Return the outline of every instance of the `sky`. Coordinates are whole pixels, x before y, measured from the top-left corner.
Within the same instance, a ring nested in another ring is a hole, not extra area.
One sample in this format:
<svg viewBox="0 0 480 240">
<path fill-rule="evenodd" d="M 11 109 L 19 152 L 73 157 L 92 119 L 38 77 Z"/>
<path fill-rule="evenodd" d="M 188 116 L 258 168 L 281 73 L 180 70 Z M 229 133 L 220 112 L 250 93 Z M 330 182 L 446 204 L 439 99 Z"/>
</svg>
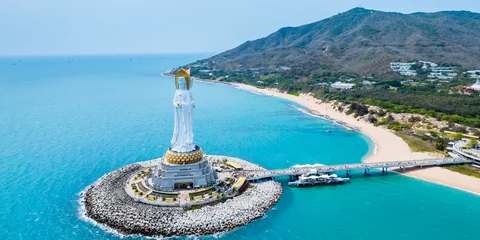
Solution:
<svg viewBox="0 0 480 240">
<path fill-rule="evenodd" d="M 154 53 L 192 53 L 199 52 L 218 53 L 235 47 L 246 41 L 261 38 L 285 26 L 297 26 L 321 20 L 359 6 L 369 9 L 407 13 L 418 12 L 432 12 L 446 10 L 464 10 L 480 12 L 479 0 L 403 0 L 399 1 L 385 0 L 337 0 L 331 1 L 317 0 L 155 0 L 0 0 L 0 56 L 11 55 L 56 55 L 101 54 Z"/>
</svg>

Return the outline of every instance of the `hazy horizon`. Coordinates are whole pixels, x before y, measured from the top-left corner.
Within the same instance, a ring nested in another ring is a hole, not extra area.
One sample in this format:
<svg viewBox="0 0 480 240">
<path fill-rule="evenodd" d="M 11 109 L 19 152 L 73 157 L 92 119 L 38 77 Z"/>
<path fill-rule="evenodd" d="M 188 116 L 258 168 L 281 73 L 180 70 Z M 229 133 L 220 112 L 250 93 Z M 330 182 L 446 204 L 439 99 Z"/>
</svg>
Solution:
<svg viewBox="0 0 480 240">
<path fill-rule="evenodd" d="M 215 0 L 204 2 L 183 1 L 171 2 L 158 2 L 151 0 L 140 0 L 135 2 L 124 0 L 111 0 L 99 2 L 74 0 L 67 2 L 56 0 L 45 0 L 40 2 L 20 0 L 5 0 L 0 3 L 0 31 L 3 35 L 0 39 L 0 56 L 31 56 L 46 55 L 50 56 L 75 55 L 104 55 L 203 53 L 218 53 L 235 47 L 246 41 L 258 39 L 287 26 L 298 26 L 318 21 L 359 6 L 373 10 L 404 13 L 449 11 L 460 10 L 480 12 L 480 5 L 472 0 L 461 0 L 453 2 L 427 0 L 420 2 L 409 0 L 398 2 L 389 2 L 345 0 L 332 3 L 326 3 L 310 0 L 303 0 L 294 2 L 266 0 L 261 2 L 250 0 L 234 3 Z"/>
</svg>

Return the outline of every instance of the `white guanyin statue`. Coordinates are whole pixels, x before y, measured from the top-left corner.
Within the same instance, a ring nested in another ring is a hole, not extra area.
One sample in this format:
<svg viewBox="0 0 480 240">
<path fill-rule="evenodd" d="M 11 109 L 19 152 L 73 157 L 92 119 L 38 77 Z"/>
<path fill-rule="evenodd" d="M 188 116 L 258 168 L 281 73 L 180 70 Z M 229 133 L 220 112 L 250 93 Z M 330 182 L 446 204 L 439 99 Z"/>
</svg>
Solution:
<svg viewBox="0 0 480 240">
<path fill-rule="evenodd" d="M 193 97 L 190 91 L 192 84 L 193 79 L 190 78 L 190 70 L 180 69 L 177 73 L 175 77 L 176 90 L 173 101 L 174 109 L 174 131 L 173 136 L 171 142 L 171 150 L 175 152 L 183 153 L 190 152 L 196 149 L 193 143 L 192 114 L 193 109 L 195 106 Z"/>
</svg>

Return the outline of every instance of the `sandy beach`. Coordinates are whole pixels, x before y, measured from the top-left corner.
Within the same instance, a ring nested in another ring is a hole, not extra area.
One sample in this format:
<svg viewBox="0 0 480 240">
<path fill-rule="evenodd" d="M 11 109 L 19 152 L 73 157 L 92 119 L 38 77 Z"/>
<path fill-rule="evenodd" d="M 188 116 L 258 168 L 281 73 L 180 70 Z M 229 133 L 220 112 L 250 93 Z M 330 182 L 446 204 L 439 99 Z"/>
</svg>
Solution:
<svg viewBox="0 0 480 240">
<path fill-rule="evenodd" d="M 244 84 L 233 83 L 231 84 L 246 90 L 261 93 L 265 95 L 274 96 L 290 100 L 298 103 L 306 107 L 314 113 L 324 115 L 335 120 L 344 122 L 348 126 L 357 129 L 372 139 L 376 146 L 374 152 L 362 160 L 365 162 L 371 162 L 394 161 L 436 158 L 440 157 L 432 153 L 418 152 L 413 152 L 406 143 L 402 139 L 386 128 L 378 127 L 362 120 L 358 121 L 353 116 L 342 113 L 333 109 L 330 103 L 324 103 L 310 95 L 304 94 L 300 94 L 300 96 L 296 96 L 280 92 L 275 89 L 262 89 L 252 86 Z M 402 174 L 424 180 L 463 190 L 469 192 L 480 195 L 480 179 L 468 176 L 439 167 L 424 169 L 417 169 L 408 171 Z"/>
</svg>

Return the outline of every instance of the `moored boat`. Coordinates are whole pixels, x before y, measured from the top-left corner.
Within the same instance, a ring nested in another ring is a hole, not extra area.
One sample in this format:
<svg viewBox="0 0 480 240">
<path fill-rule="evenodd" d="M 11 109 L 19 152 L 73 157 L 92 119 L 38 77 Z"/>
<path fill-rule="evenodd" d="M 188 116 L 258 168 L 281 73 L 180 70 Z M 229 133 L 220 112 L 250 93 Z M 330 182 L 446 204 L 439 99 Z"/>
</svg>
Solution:
<svg viewBox="0 0 480 240">
<path fill-rule="evenodd" d="M 345 182 L 350 182 L 350 178 L 343 178 L 339 177 L 335 174 L 330 175 L 326 174 L 322 174 L 318 173 L 316 169 L 311 169 L 308 173 L 301 175 L 298 180 L 294 181 L 288 183 L 289 186 L 296 187 L 312 186 L 319 185 L 340 184 L 347 183 Z"/>
</svg>

